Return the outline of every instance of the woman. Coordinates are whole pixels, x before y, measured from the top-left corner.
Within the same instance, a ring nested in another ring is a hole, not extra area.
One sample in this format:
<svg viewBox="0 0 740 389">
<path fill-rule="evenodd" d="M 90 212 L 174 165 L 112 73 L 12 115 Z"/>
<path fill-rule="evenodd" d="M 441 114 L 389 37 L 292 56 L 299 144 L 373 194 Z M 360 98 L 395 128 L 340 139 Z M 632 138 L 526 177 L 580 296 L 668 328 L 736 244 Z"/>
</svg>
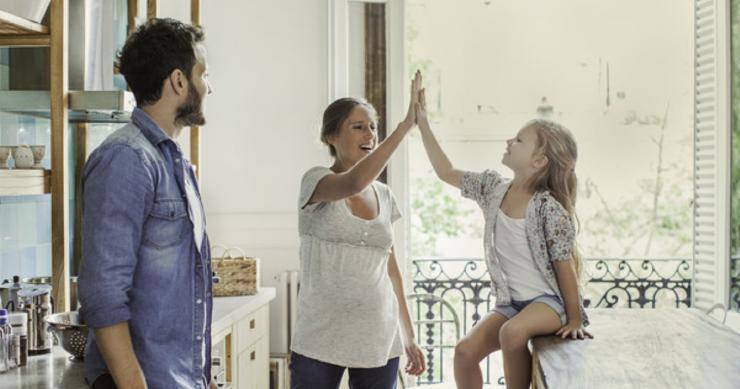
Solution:
<svg viewBox="0 0 740 389">
<path fill-rule="evenodd" d="M 417 73 L 412 85 L 410 106 L 406 117 L 386 140 L 379 144 L 376 132 L 377 115 L 372 105 L 361 99 L 345 98 L 333 102 L 324 112 L 321 139 L 328 147 L 335 163 L 330 167 L 315 167 L 308 170 L 302 179 L 299 203 L 300 258 L 301 262 L 300 277 L 301 287 L 298 298 L 298 315 L 291 347 L 291 388 L 296 389 L 337 388 L 345 370 L 349 368 L 349 384 L 352 389 L 375 388 L 395 388 L 400 355 L 405 351 L 408 361 L 404 371 L 413 375 L 420 375 L 425 369 L 422 352 L 416 344 L 413 328 L 405 298 L 402 279 L 392 245 L 392 223 L 401 217 L 393 195 L 388 186 L 375 181 L 400 143 L 415 123 L 415 106 L 417 102 L 420 77 Z"/>
</svg>

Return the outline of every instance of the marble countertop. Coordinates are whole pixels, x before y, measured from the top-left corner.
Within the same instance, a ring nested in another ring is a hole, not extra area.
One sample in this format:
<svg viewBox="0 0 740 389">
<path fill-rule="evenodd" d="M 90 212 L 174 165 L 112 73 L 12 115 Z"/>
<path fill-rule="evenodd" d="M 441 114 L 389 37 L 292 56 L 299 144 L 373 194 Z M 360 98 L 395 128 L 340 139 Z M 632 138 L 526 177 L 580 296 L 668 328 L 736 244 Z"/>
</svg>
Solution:
<svg viewBox="0 0 740 389">
<path fill-rule="evenodd" d="M 40 389 L 53 388 L 78 389 L 89 388 L 84 380 L 84 362 L 71 360 L 71 356 L 59 346 L 55 346 L 49 354 L 34 356 L 29 356 L 27 365 L 4 373 L 0 373 L 0 389 Z M 212 334 L 217 334 L 245 315 L 275 298 L 276 292 L 275 288 L 261 287 L 259 293 L 253 296 L 219 297 L 214 299 L 212 330 Z"/>
</svg>

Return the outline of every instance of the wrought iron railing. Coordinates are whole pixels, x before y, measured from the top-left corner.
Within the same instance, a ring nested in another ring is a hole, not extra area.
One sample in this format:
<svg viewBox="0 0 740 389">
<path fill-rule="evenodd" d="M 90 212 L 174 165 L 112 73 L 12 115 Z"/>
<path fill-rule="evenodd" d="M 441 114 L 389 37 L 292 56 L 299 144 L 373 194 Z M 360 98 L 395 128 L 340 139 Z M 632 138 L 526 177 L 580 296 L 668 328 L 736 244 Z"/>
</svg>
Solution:
<svg viewBox="0 0 740 389">
<path fill-rule="evenodd" d="M 584 276 L 586 280 L 583 290 L 584 304 L 588 307 L 627 307 L 631 308 L 688 307 L 691 303 L 691 288 L 692 268 L 690 259 L 621 259 L 591 258 L 584 261 Z M 430 294 L 441 297 L 455 307 L 463 335 L 481 318 L 492 309 L 495 303 L 489 296 L 491 286 L 485 262 L 481 259 L 413 259 L 413 293 L 418 294 Z M 412 303 L 417 324 L 417 340 L 426 353 L 428 370 L 417 380 L 419 384 L 440 382 L 446 378 L 451 379 L 454 350 L 455 338 L 451 314 L 441 305 L 417 299 Z M 483 373 L 485 383 L 500 382 L 497 372 L 501 366 L 492 366 L 492 358 L 486 358 Z"/>
</svg>

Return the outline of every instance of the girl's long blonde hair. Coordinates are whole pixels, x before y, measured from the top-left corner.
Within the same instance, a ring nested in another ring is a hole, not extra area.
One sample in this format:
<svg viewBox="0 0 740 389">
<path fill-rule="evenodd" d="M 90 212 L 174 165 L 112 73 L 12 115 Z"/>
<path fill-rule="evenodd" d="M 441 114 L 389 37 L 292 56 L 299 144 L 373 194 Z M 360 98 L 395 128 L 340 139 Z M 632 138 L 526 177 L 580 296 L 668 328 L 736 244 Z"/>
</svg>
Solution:
<svg viewBox="0 0 740 389">
<path fill-rule="evenodd" d="M 566 210 L 575 221 L 577 225 L 579 224 L 575 209 L 577 193 L 577 179 L 575 171 L 575 166 L 577 159 L 577 144 L 570 131 L 563 126 L 553 121 L 542 119 L 536 119 L 529 122 L 524 126 L 533 128 L 537 134 L 538 142 L 536 153 L 547 158 L 547 164 L 529 178 L 529 186 L 534 191 L 548 191 Z M 579 280 L 582 272 L 582 260 L 574 240 L 572 252 L 572 262 L 576 275 Z"/>
</svg>

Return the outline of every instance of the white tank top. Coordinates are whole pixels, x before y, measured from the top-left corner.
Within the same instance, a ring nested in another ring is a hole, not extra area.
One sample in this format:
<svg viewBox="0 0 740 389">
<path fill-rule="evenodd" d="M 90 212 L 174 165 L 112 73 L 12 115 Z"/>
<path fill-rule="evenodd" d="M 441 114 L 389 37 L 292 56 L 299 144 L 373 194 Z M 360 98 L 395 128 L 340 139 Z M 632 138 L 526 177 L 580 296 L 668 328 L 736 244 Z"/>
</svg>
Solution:
<svg viewBox="0 0 740 389">
<path fill-rule="evenodd" d="M 543 276 L 536 266 L 527 240 L 525 226 L 525 219 L 517 219 L 507 216 L 503 211 L 499 209 L 495 226 L 494 236 L 495 254 L 500 262 L 504 275 L 508 281 L 512 299 L 520 301 L 530 300 L 543 294 L 556 294 L 548 285 Z"/>
</svg>

